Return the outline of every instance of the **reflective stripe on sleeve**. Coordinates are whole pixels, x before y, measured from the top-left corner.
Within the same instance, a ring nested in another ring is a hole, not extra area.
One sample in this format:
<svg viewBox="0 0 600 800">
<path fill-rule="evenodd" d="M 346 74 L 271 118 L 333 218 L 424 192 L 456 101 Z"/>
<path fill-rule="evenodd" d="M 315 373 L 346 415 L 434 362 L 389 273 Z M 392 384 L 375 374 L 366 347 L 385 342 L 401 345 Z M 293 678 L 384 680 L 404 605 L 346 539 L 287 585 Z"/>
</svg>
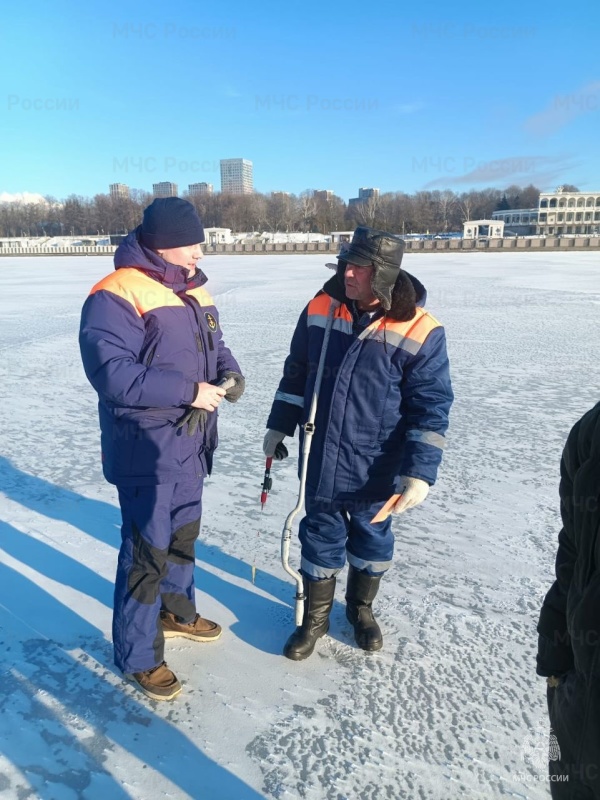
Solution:
<svg viewBox="0 0 600 800">
<path fill-rule="evenodd" d="M 296 395 L 284 392 L 277 390 L 274 399 L 294 405 L 302 408 L 304 405 L 304 400 L 303 396 Z"/>
<path fill-rule="evenodd" d="M 353 333 L 353 328 L 352 321 L 341 318 L 334 318 L 331 329 L 340 331 L 344 333 L 351 334 Z M 327 317 L 320 314 L 309 314 L 307 318 L 307 326 L 315 326 L 325 328 L 327 323 Z"/>
<path fill-rule="evenodd" d="M 445 448 L 446 440 L 444 436 L 436 432 L 416 429 L 411 429 L 407 431 L 406 436 L 407 440 L 421 442 L 428 444 L 443 450 Z"/>
</svg>

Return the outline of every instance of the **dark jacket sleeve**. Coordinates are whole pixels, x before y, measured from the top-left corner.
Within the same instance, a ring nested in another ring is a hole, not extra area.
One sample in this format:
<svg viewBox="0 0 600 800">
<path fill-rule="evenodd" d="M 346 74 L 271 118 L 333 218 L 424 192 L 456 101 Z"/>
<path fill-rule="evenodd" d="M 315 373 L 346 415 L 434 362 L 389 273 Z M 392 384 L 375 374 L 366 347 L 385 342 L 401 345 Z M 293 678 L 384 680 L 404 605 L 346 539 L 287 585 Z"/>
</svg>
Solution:
<svg viewBox="0 0 600 800">
<path fill-rule="evenodd" d="M 451 384 L 444 328 L 440 326 L 431 331 L 418 353 L 405 366 L 402 382 L 402 397 L 401 410 L 406 439 L 401 466 L 401 474 L 427 481 L 430 485 L 435 482 L 445 443 L 445 436 L 448 426 L 449 412 L 454 398 Z"/>
<path fill-rule="evenodd" d="M 162 408 L 177 407 L 193 400 L 195 383 L 186 379 L 182 372 L 148 367 L 141 363 L 139 357 L 144 343 L 145 333 L 145 324 L 132 305 L 108 291 L 97 291 L 86 300 L 82 312 L 79 340 L 83 365 L 88 379 L 101 398 L 122 406 Z"/>
<path fill-rule="evenodd" d="M 279 384 L 267 422 L 267 428 L 279 431 L 293 437 L 296 428 L 302 421 L 304 410 L 304 399 L 308 369 L 308 343 L 307 306 L 301 314 L 292 338 L 289 354 L 284 365 L 283 376 Z"/>
<path fill-rule="evenodd" d="M 548 592 L 543 603 L 537 628 L 538 634 L 537 673 L 542 676 L 552 676 L 560 677 L 574 667 L 574 657 L 567 625 L 567 600 L 577 557 L 573 509 L 573 478 L 578 467 L 577 442 L 581 420 L 571 431 L 562 455 L 560 489 L 562 527 L 558 539 L 559 543 L 555 566 L 556 580 Z"/>
</svg>

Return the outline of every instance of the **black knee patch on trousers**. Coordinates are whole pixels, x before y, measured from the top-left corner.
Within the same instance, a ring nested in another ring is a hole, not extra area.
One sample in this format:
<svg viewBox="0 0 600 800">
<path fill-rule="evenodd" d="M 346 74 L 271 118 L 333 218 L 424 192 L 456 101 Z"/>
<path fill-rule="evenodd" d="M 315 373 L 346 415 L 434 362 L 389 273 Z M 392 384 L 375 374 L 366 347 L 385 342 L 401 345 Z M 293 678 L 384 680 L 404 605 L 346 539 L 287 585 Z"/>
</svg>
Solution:
<svg viewBox="0 0 600 800">
<path fill-rule="evenodd" d="M 196 612 L 195 604 L 189 600 L 187 596 L 181 594 L 167 593 L 161 594 L 162 609 L 168 611 L 178 617 L 180 621 L 189 621 L 195 616 Z"/>
<path fill-rule="evenodd" d="M 133 599 L 142 604 L 153 604 L 159 595 L 160 584 L 167 571 L 167 550 L 154 547 L 145 540 L 134 522 L 132 526 L 133 536 L 133 564 L 128 579 L 128 589 Z"/>
<path fill-rule="evenodd" d="M 195 542 L 199 535 L 200 525 L 200 517 L 196 520 L 185 524 L 175 531 L 171 543 L 168 553 L 168 560 L 177 564 L 184 564 L 195 561 Z"/>
</svg>

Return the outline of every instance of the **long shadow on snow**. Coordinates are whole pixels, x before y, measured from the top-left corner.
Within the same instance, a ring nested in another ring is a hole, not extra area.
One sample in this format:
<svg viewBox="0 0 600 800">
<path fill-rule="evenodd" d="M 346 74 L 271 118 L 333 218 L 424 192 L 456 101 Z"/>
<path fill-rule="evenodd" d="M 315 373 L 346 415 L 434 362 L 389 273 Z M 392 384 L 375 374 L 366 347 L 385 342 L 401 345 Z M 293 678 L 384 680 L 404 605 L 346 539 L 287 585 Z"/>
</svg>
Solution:
<svg viewBox="0 0 600 800">
<path fill-rule="evenodd" d="M 248 580 L 247 589 L 219 578 L 204 570 L 196 571 L 197 586 L 237 614 L 239 621 L 232 629 L 243 640 L 267 653 L 279 653 L 282 646 L 282 637 L 293 628 L 293 613 L 295 585 L 291 579 L 285 580 L 260 570 L 256 572 L 256 586 L 276 598 L 279 602 L 271 601 L 256 592 L 249 579 L 251 569 L 248 563 L 200 540 L 196 544 L 197 557 L 239 579 Z M 116 506 L 88 498 L 18 469 L 7 459 L 0 455 L 0 489 L 15 501 L 42 515 L 63 521 L 102 542 L 118 549 L 120 545 L 120 512 Z M 91 595 L 89 588 L 95 584 L 82 580 L 85 574 L 76 569 L 77 580 L 75 584 L 57 564 L 57 551 L 52 551 L 51 570 L 46 564 L 41 570 L 26 557 L 26 553 L 13 554 L 50 577 L 60 580 Z M 97 584 L 94 596 L 112 608 L 112 588 L 109 596 L 106 588 Z M 281 604 L 288 606 L 290 610 L 286 616 Z M 8 527 L 8 533 L 12 534 L 16 529 Z M 28 542 L 40 541 L 28 537 Z"/>
<path fill-rule="evenodd" d="M 248 644 L 264 652 L 274 654 L 280 653 L 284 635 L 278 617 L 293 619 L 293 612 L 287 606 L 265 597 L 257 592 L 228 581 L 212 573 L 202 571 L 199 588 L 228 608 L 237 617 L 237 621 L 229 629 Z"/>
<path fill-rule="evenodd" d="M 103 679 L 63 649 L 59 640 L 81 648 L 98 662 L 103 673 L 108 675 L 109 648 L 95 628 L 19 573 L 0 563 L 0 603 L 18 619 L 31 620 L 31 627 L 27 622 L 19 623 L 21 637 L 30 626 L 32 637 L 23 643 L 23 657 L 12 664 L 11 679 L 0 683 L 3 711 L 0 726 L 8 725 L 10 729 L 0 738 L 2 750 L 35 787 L 40 798 L 47 800 L 56 797 L 56 787 L 60 785 L 79 788 L 78 796 L 83 797 L 82 790 L 100 775 L 104 791 L 99 788 L 96 797 L 124 797 L 119 783 L 102 765 L 102 753 L 113 742 L 139 760 L 150 765 L 191 797 L 213 797 L 222 800 L 262 800 L 262 796 L 226 769 L 212 761 L 183 734 L 151 710 L 152 700 L 143 705 L 127 693 Z M 69 732 L 56 714 L 45 712 L 41 720 L 35 716 L 37 702 L 32 698 L 40 692 L 59 702 L 68 719 L 84 720 L 95 729 L 91 747 L 86 747 L 86 739 L 78 739 Z M 34 743 L 24 747 L 16 747 L 10 742 L 13 725 L 19 730 L 27 729 L 26 742 Z M 53 746 L 55 751 L 40 769 L 39 752 Z M 12 644 L 12 659 L 18 658 L 17 648 Z M 104 747 L 96 748 L 98 741 L 104 742 Z M 69 770 L 70 764 L 77 764 L 78 768 Z M 2 660 L 7 658 L 5 645 Z"/>
<path fill-rule="evenodd" d="M 97 600 L 112 609 L 114 588 L 112 583 L 78 561 L 58 550 L 0 520 L 0 548 L 13 557 L 55 581 L 71 587 Z"/>
<path fill-rule="evenodd" d="M 65 522 L 104 543 L 119 548 L 121 540 L 120 534 L 121 518 L 118 507 L 104 502 L 91 499 L 32 475 L 19 470 L 5 457 L 0 456 L 0 489 L 13 500 L 30 509 L 47 517 Z"/>
<path fill-rule="evenodd" d="M 225 553 L 218 548 L 199 541 L 196 546 L 197 558 L 218 568 L 239 579 L 248 583 L 248 588 L 233 583 L 203 569 L 196 570 L 198 588 L 217 600 L 236 614 L 238 621 L 230 628 L 239 638 L 256 648 L 270 654 L 280 654 L 285 641 L 294 628 L 294 616 L 296 585 L 292 579 L 285 580 L 261 570 L 256 570 L 255 587 L 251 584 L 251 569 L 248 563 Z M 335 600 L 332 612 L 337 618 L 343 611 L 342 604 Z M 276 603 L 255 590 L 261 589 L 280 601 Z M 339 638 L 332 630 L 330 635 Z"/>
</svg>

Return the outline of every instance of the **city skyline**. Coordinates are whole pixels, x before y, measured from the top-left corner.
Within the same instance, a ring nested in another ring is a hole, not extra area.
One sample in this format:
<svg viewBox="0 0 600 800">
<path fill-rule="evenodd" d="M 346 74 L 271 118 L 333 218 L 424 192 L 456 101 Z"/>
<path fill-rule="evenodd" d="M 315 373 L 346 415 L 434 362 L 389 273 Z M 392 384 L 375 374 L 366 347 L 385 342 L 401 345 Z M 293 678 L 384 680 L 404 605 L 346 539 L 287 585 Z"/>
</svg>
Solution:
<svg viewBox="0 0 600 800">
<path fill-rule="evenodd" d="M 152 184 L 152 192 L 147 188 L 119 183 L 109 184 L 107 192 L 99 192 L 91 196 L 81 196 L 85 200 L 92 200 L 97 195 L 107 195 L 113 198 L 130 198 L 132 192 L 144 192 L 152 197 L 188 197 L 228 193 L 236 193 L 220 190 L 215 191 L 213 184 L 202 182 L 188 185 L 185 189 L 180 190 L 177 183 L 163 181 Z M 377 187 L 360 187 L 357 192 L 358 196 L 345 199 L 332 190 L 327 190 L 310 187 L 299 194 L 306 194 L 317 199 L 327 200 L 336 197 L 350 207 L 381 198 L 382 194 Z M 18 193 L 11 195 L 0 193 L 0 203 L 15 202 L 28 203 L 47 202 L 43 195 L 28 193 Z M 291 192 L 280 190 L 264 192 L 254 190 L 250 192 L 237 192 L 237 194 L 258 194 L 274 197 L 283 197 L 298 196 Z M 456 190 L 447 190 L 452 195 L 457 198 L 462 192 L 466 194 L 479 191 L 478 189 L 463 187 Z M 578 186 L 574 191 L 584 194 L 600 194 L 598 187 L 580 191 Z M 552 194 L 563 191 L 563 186 L 559 185 L 545 193 L 536 186 L 540 194 Z M 47 195 L 59 204 L 71 197 L 78 197 L 72 193 L 62 198 L 57 198 L 52 195 Z M 512 188 L 528 189 L 532 188 L 514 184 Z M 492 190 L 492 185 L 479 189 Z M 410 197 L 418 193 L 405 193 Z M 567 180 L 564 185 L 571 185 Z M 396 194 L 393 190 L 390 194 Z"/>
<path fill-rule="evenodd" d="M 4 13 L 6 36 L 0 56 L 6 88 L 0 107 L 4 146 L 0 155 L 0 194 L 35 193 L 60 197 L 103 193 L 107 183 L 149 187 L 156 182 L 219 185 L 222 155 L 241 155 L 255 163 L 254 188 L 257 192 L 287 191 L 297 195 L 312 187 L 325 187 L 346 200 L 355 197 L 358 185 L 408 193 L 430 188 L 458 190 L 533 184 L 545 192 L 567 181 L 587 190 L 600 184 L 600 156 L 597 145 L 600 92 L 595 36 L 600 8 L 590 3 L 576 16 L 560 6 L 546 6 L 542 15 L 532 6 L 504 5 L 493 18 L 483 17 L 478 2 L 466 0 L 451 11 L 438 0 L 424 9 L 405 9 L 385 0 L 368 10 L 374 25 L 360 25 L 339 0 L 324 6 L 308 0 L 301 13 L 266 0 L 259 12 L 236 0 L 224 7 L 211 0 L 202 5 L 186 0 L 171 8 L 152 0 L 139 7 L 95 0 L 76 7 L 64 0 L 49 4 L 34 0 L 26 7 L 9 6 Z M 360 58 L 360 68 L 352 64 L 351 53 L 377 52 L 377 58 Z M 556 49 L 557 32 L 572 56 L 560 56 Z M 542 70 L 548 75 L 543 84 L 524 79 Z M 559 58 L 561 68 L 547 74 L 548 65 Z M 345 58 L 332 57 L 342 41 Z M 393 35 L 381 36 L 382 26 Z"/>
</svg>

